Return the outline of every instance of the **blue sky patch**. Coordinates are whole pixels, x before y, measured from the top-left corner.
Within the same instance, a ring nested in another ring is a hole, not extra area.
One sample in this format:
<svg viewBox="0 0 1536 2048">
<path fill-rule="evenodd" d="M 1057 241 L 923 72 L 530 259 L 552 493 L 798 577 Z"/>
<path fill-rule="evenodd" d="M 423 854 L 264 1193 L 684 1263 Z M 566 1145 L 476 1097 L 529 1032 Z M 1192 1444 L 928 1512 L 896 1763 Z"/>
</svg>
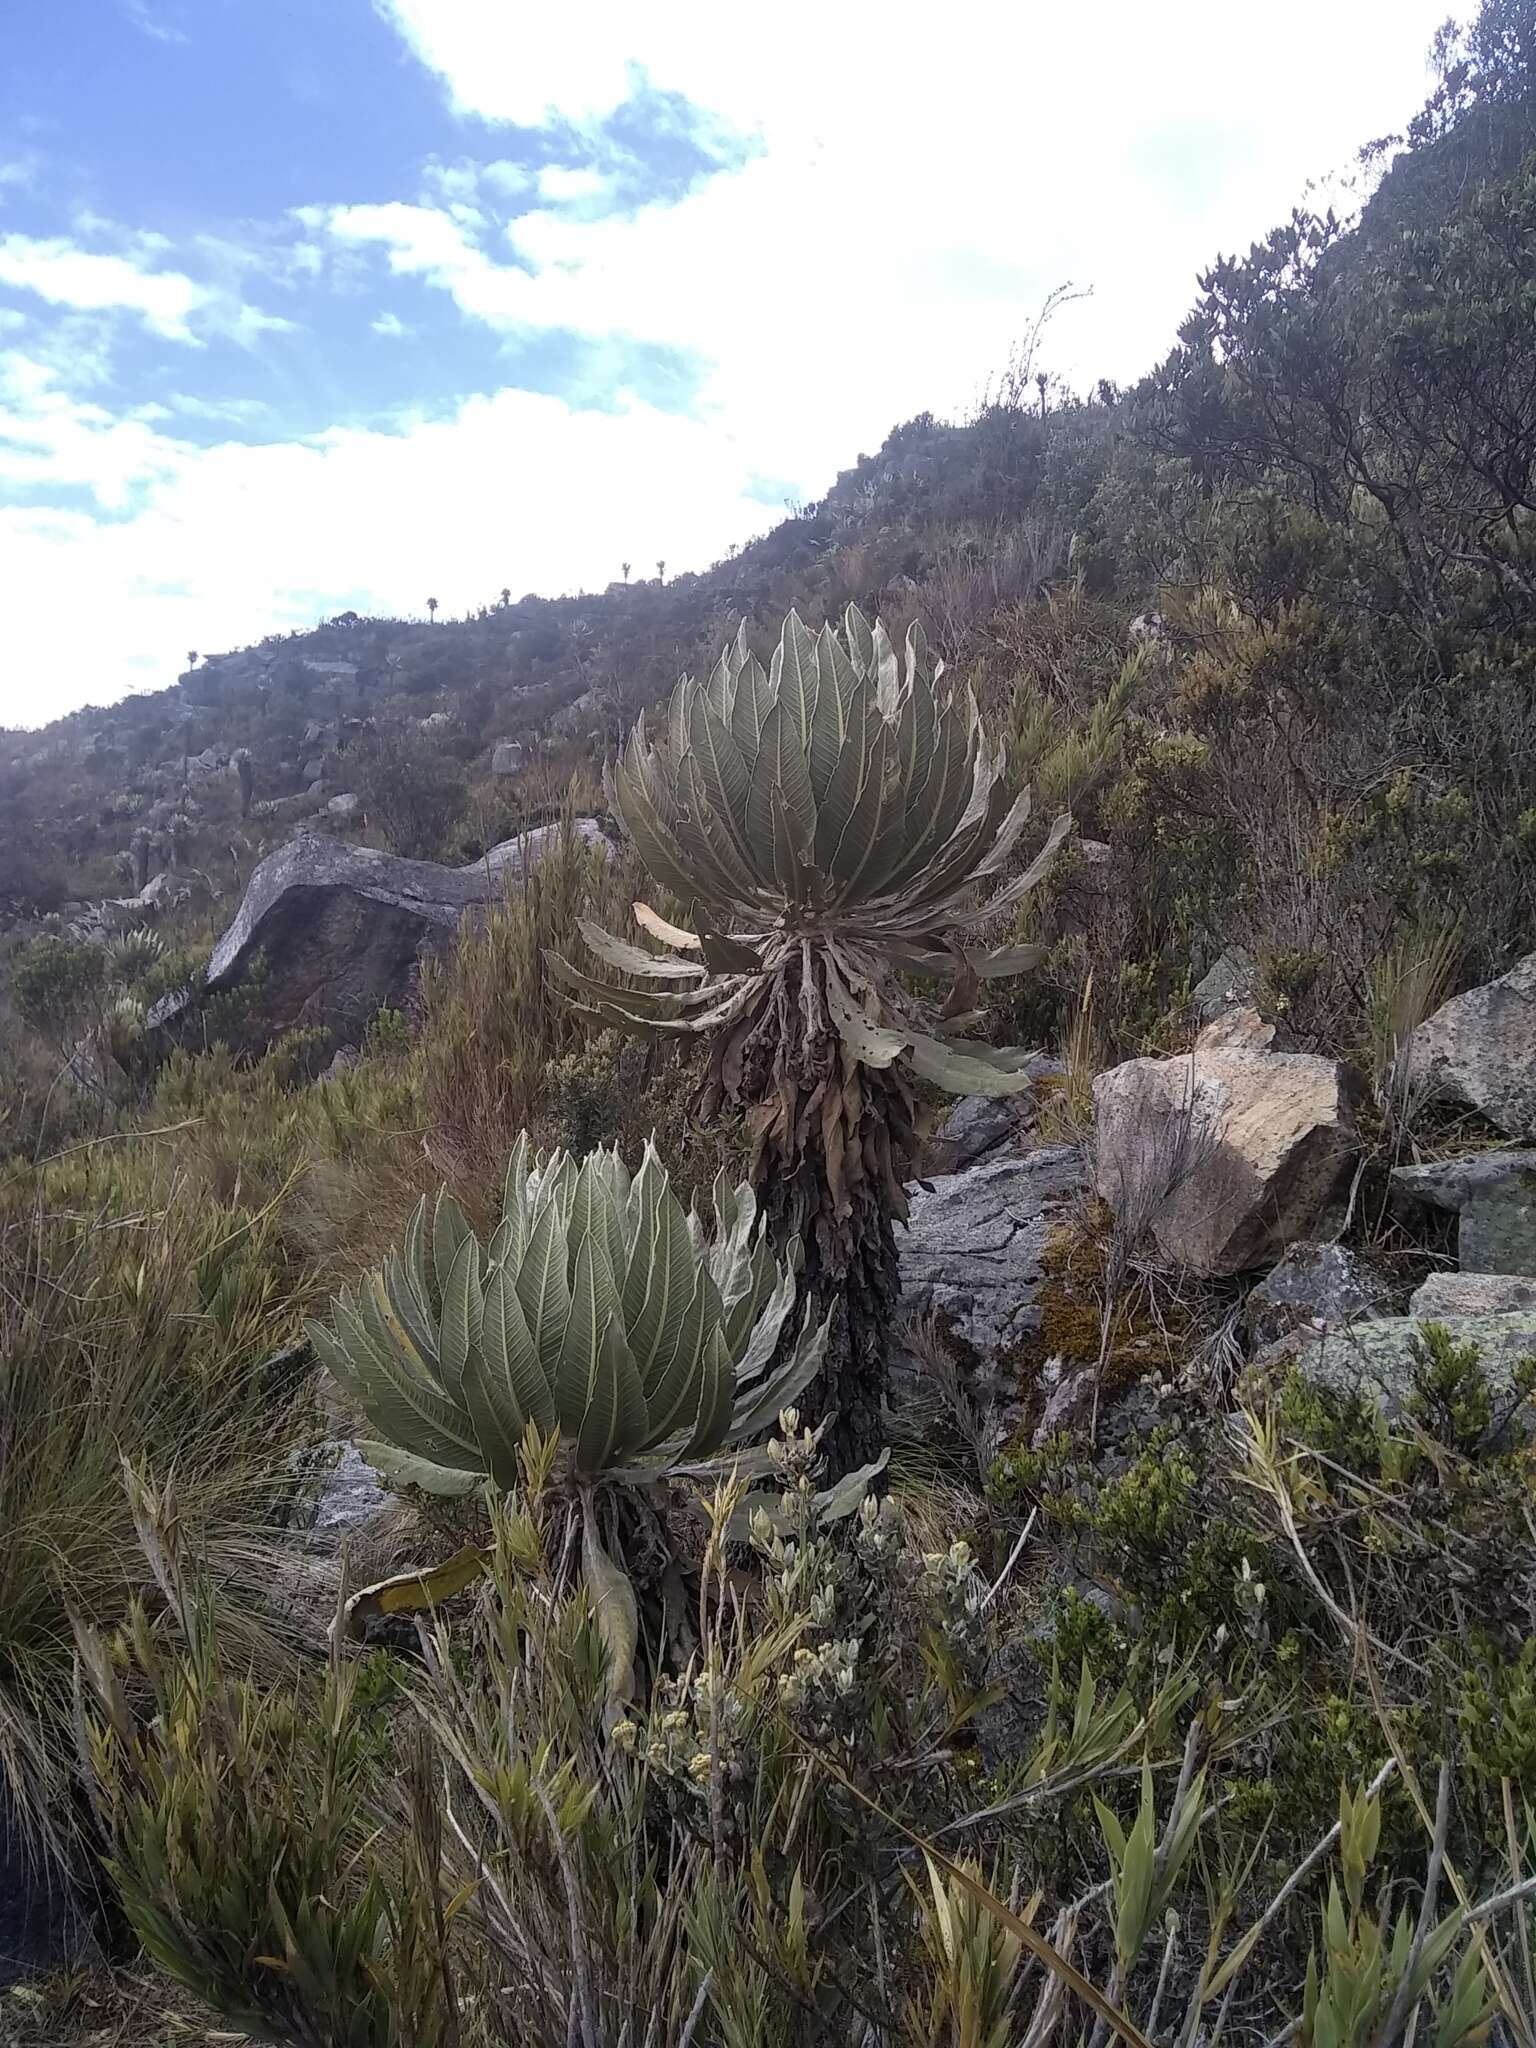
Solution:
<svg viewBox="0 0 1536 2048">
<path fill-rule="evenodd" d="M 464 314 L 438 282 L 394 272 L 378 247 L 335 247 L 306 213 L 396 201 L 462 208 L 468 240 L 496 266 L 520 265 L 506 232 L 519 217 L 552 202 L 589 219 L 679 201 L 705 179 L 737 169 L 752 153 L 746 139 L 634 68 L 631 97 L 601 124 L 528 129 L 454 114 L 443 90 L 366 0 L 47 0 L 10 18 L 0 107 L 0 307 L 17 317 L 0 334 L 13 347 L 41 346 L 71 382 L 128 407 L 165 406 L 178 436 L 196 444 L 317 433 L 340 422 L 378 425 L 406 410 L 424 416 L 508 385 L 561 396 L 574 406 L 611 406 L 624 390 L 663 410 L 692 404 L 700 369 L 688 350 L 551 329 L 500 331 Z M 187 279 L 201 297 L 184 322 L 123 312 L 97 354 L 71 354 L 58 339 L 69 319 L 103 318 L 42 297 L 6 238 L 61 245 Z"/>
</svg>

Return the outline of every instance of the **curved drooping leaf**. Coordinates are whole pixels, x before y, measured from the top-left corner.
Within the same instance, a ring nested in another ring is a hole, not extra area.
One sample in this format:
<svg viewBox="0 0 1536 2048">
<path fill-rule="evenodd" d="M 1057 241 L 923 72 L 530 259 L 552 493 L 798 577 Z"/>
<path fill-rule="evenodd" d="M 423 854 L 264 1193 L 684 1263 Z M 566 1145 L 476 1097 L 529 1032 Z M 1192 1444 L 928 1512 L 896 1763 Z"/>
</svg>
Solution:
<svg viewBox="0 0 1536 2048">
<path fill-rule="evenodd" d="M 482 1482 L 479 1473 L 442 1466 L 383 1442 L 360 1438 L 354 1444 L 366 1464 L 398 1485 L 413 1485 L 428 1493 L 444 1498 L 462 1498 Z"/>
<path fill-rule="evenodd" d="M 583 1573 L 596 1624 L 608 1661 L 608 1690 L 610 1701 L 620 1706 L 631 1697 L 634 1689 L 634 1664 L 639 1634 L 638 1608 L 632 1582 L 603 1545 L 592 1501 L 588 1498 L 583 1501 Z"/>
</svg>

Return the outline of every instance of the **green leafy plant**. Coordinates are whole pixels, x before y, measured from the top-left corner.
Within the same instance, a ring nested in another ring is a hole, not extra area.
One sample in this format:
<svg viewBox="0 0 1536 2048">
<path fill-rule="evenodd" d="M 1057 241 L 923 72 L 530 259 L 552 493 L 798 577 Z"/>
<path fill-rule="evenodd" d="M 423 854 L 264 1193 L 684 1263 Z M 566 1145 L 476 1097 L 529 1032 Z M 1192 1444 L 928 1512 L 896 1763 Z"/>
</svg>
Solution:
<svg viewBox="0 0 1536 2048">
<path fill-rule="evenodd" d="M 1365 1787 L 1355 1794 L 1341 1788 L 1339 1852 L 1344 1891 L 1332 1879 L 1323 1920 L 1323 1962 L 1309 1957 L 1298 2040 L 1306 2048 L 1383 2048 L 1412 2034 L 1409 2024 L 1423 2004 L 1433 1982 L 1450 1960 L 1464 1931 L 1465 1915 L 1459 1909 L 1435 1920 L 1436 1894 L 1443 1857 L 1448 1773 L 1442 1772 L 1441 1812 L 1417 1924 L 1402 1909 L 1388 1934 L 1386 1912 L 1366 1909 L 1365 1884 L 1377 1851 L 1381 1830 L 1380 1800 Z M 1450 2048 L 1479 2038 L 1493 2009 L 1485 1961 L 1474 1946 L 1467 1947 L 1436 2017 L 1432 2036 L 1437 2048 Z"/>
<path fill-rule="evenodd" d="M 311 2048 L 405 2048 L 460 2040 L 446 1996 L 437 1865 L 421 1856 L 424 1838 L 407 1830 L 377 1855 L 368 1829 L 380 1746 L 362 1702 L 367 1666 L 333 1659 L 323 1679 L 266 1689 L 232 1659 L 214 1625 L 207 1585 L 188 1586 L 177 1557 L 175 1497 L 129 1477 L 137 1527 L 156 1585 L 170 1601 L 180 1633 L 168 1646 L 136 1600 L 122 1632 L 110 1643 L 80 1623 L 77 1637 L 94 1710 L 83 1731 L 95 1775 L 100 1825 L 115 1851 L 108 1865 L 125 1912 L 153 1962 L 255 2040 Z M 154 1702 L 152 1717 L 134 1713 L 145 1695 Z"/>
<path fill-rule="evenodd" d="M 1440 1004 L 1450 989 L 1461 939 L 1456 922 L 1450 921 L 1416 927 L 1386 950 L 1371 970 L 1368 1018 L 1372 1082 L 1379 1102 L 1399 1119 L 1411 1112 L 1412 1089 L 1408 1049 L 1413 1033 Z"/>
<path fill-rule="evenodd" d="M 525 1133 L 508 1166 L 501 1221 L 483 1246 L 454 1197 L 441 1192 L 429 1219 L 424 1199 L 412 1219 L 403 1249 L 333 1302 L 331 1322 L 309 1326 L 318 1355 L 382 1435 L 359 1448 L 379 1469 L 431 1492 L 462 1495 L 487 1477 L 503 1493 L 516 1485 L 530 1438 L 550 1443 L 552 1466 L 580 1507 L 585 1573 L 611 1642 L 615 1692 L 628 1692 L 636 1632 L 634 1590 L 605 1547 L 592 1495 L 599 1486 L 654 1484 L 676 1474 L 766 1470 L 765 1454 L 743 1452 L 810 1383 L 825 1351 L 828 1324 L 807 1325 L 780 1349 L 795 1298 L 795 1258 L 775 1259 L 749 1187 L 715 1181 L 713 1242 L 679 1203 L 653 1146 L 633 1177 L 616 1151 L 593 1151 L 579 1164 L 567 1153 L 531 1154 Z"/>
<path fill-rule="evenodd" d="M 1080 722 L 1074 722 L 1041 684 L 1027 677 L 1016 684 L 1009 707 L 1006 737 L 1010 770 L 1018 781 L 1026 780 L 1046 801 L 1079 809 L 1119 766 L 1123 756 L 1126 717 L 1134 704 L 1150 658 L 1144 645 L 1133 649 L 1123 660 L 1118 674 Z"/>
<path fill-rule="evenodd" d="M 107 956 L 101 945 L 46 935 L 34 942 L 17 957 L 12 971 L 11 994 L 18 1010 L 37 1030 L 60 1043 L 82 1033 L 98 1007 L 106 982 Z"/>
<path fill-rule="evenodd" d="M 76 1202 L 0 1218 L 0 1590 L 0 1775 L 28 1843 L 63 1869 L 74 1862 L 79 1844 L 78 1762 L 72 1722 L 70 1618 L 113 1627 L 137 1592 L 154 1590 L 123 1494 L 124 1451 L 176 1467 L 186 1488 L 181 1510 L 184 1533 L 220 1571 L 232 1611 L 225 1633 L 249 1665 L 271 1655 L 272 1634 L 252 1594 L 252 1581 L 272 1579 L 272 1546 L 260 1525 L 293 1482 L 276 1479 L 296 1433 L 293 1413 L 274 1404 L 259 1369 L 270 1311 L 256 1273 L 269 1249 L 259 1227 L 229 1245 L 230 1216 L 178 1186 L 138 1210 L 119 1195 L 113 1220 L 100 1182 L 80 1182 Z M 243 1276 L 247 1290 L 220 1326 L 203 1309 L 193 1282 L 212 1249 L 225 1259 L 230 1288 Z"/>
<path fill-rule="evenodd" d="M 433 743 L 430 737 L 405 724 L 380 725 L 348 752 L 348 780 L 391 851 L 410 858 L 436 857 L 463 800 L 462 782 L 454 764 Z"/>
<path fill-rule="evenodd" d="M 990 1769 L 966 1738 L 997 1695 L 984 1681 L 1009 1631 L 963 1543 L 935 1554 L 899 1498 L 865 1499 L 851 1515 L 820 1491 L 814 1432 L 772 1444 L 773 1498 L 748 1516 L 760 1596 L 745 1597 L 722 1540 L 746 1502 L 735 1478 L 701 1502 L 710 1530 L 685 1655 L 621 1718 L 603 1712 L 610 1664 L 601 1615 L 570 1543 L 545 1441 L 524 1447 L 522 1484 L 490 1504 L 485 1586 L 450 1634 L 443 1616 L 420 1633 L 421 1657 L 351 1659 L 335 1637 L 328 1665 L 263 1686 L 232 1638 L 222 1565 L 197 1560 L 179 1494 L 129 1475 L 128 1500 L 152 1588 L 109 1643 L 82 1627 L 82 1709 L 116 1881 L 151 1954 L 245 2034 L 327 2048 L 339 2041 L 501 2048 L 534 2040 L 787 2047 L 873 2025 L 895 2048 L 1061 2048 L 1278 2036 L 1346 2048 L 1478 2042 L 1497 1997 L 1516 2040 L 1529 2037 L 1514 1970 L 1526 1881 L 1515 1839 L 1496 1891 L 1440 1919 L 1439 1884 L 1465 1885 L 1447 1844 L 1450 1773 L 1443 1771 L 1427 1869 L 1413 1841 L 1414 1900 L 1389 1932 L 1409 1866 L 1379 1818 L 1392 1761 L 1278 1863 L 1269 1824 L 1229 1833 L 1241 1789 L 1229 1772 L 1256 1734 L 1242 1701 L 1198 1700 L 1195 1673 L 1164 1664 L 1149 1703 L 1052 1672 L 1041 1721 Z M 1336 1848 L 1339 1876 L 1325 1913 L 1318 1878 Z M 1307 1940 L 1322 1942 L 1308 1988 Z"/>
<path fill-rule="evenodd" d="M 948 2048 L 1006 2048 L 1011 2036 L 1013 1995 L 1022 1956 L 1021 1945 L 1004 1920 L 963 1883 L 940 1869 L 930 1854 L 926 1861 L 929 1890 L 926 1897 L 914 1881 L 913 1891 L 924 1944 L 931 1958 L 933 1982 L 926 2010 L 915 2006 L 912 2023 L 927 2028 L 927 2038 Z M 978 1890 L 983 1887 L 980 1868 L 972 1862 L 963 1866 Z M 988 1889 L 995 1895 L 998 1889 L 995 1879 Z"/>
<path fill-rule="evenodd" d="M 141 892 L 147 886 L 152 843 L 148 829 L 140 825 L 131 836 L 129 850 L 132 867 L 132 881 L 134 889 Z"/>
<path fill-rule="evenodd" d="M 113 975 L 126 986 L 132 986 L 162 964 L 166 956 L 166 945 L 159 934 L 141 925 L 122 932 L 110 941 L 107 948 L 108 958 Z"/>
<path fill-rule="evenodd" d="M 586 942 L 604 965 L 652 986 L 616 988 L 561 962 L 559 972 L 604 1020 L 634 1031 L 706 1039 L 709 1056 L 696 1107 L 706 1119 L 727 1105 L 745 1110 L 755 1145 L 752 1173 L 779 1244 L 799 1235 L 806 1246 L 806 1285 L 815 1302 L 844 1301 L 820 1402 L 838 1412 L 828 1451 L 834 1466 L 869 1457 L 879 1439 L 886 1335 L 899 1286 L 892 1223 L 906 1214 L 903 1184 L 914 1164 L 913 1089 L 919 1079 L 959 1093 L 1013 1094 L 1031 1085 L 1028 1057 L 974 1038 L 982 982 L 1029 968 L 1035 949 L 967 947 L 964 936 L 1012 911 L 1043 876 L 1072 821 L 1060 815 L 1031 866 L 1012 876 L 1009 864 L 1030 820 L 1029 797 L 1008 798 L 1002 751 L 992 745 L 972 697 L 944 688 L 916 625 L 900 658 L 883 628 L 850 605 L 843 631 L 811 631 L 791 612 L 768 670 L 750 653 L 744 628 L 705 681 L 682 678 L 654 735 L 642 715 L 611 776 L 611 801 L 653 879 L 690 907 L 688 929 L 637 905 L 640 924 L 669 950 L 663 957 L 587 924 Z M 945 978 L 951 986 L 943 1005 L 913 997 L 899 977 Z"/>
</svg>

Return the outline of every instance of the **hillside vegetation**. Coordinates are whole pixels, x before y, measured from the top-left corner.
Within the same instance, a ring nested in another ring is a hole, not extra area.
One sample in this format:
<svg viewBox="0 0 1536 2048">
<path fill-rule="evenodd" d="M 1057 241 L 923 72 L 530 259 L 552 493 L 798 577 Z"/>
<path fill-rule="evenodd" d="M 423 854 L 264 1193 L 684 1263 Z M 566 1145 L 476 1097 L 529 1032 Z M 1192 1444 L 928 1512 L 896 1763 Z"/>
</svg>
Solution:
<svg viewBox="0 0 1536 2048">
<path fill-rule="evenodd" d="M 1420 1088 L 1406 1054 L 1430 1014 L 1536 952 L 1536 29 L 1522 0 L 1485 0 L 1356 220 L 1299 212 L 1245 257 L 1215 261 L 1168 357 L 1130 390 L 1067 391 L 1026 351 L 967 421 L 909 420 L 811 504 L 714 569 L 553 600 L 502 591 L 465 619 L 341 617 L 250 650 L 195 657 L 175 687 L 0 738 L 0 1852 L 73 1893 L 96 1948 L 0 2002 L 0 2040 L 247 2038 L 319 2048 L 540 2043 L 639 2048 L 1301 2041 L 1308 2048 L 1536 2041 L 1536 1531 L 1530 1511 L 1536 1356 L 1498 1364 L 1462 1331 L 1424 1322 L 1399 1400 L 1321 1381 L 1259 1330 L 1258 1282 L 1281 1255 L 1181 1263 L 1149 1225 L 1202 1161 L 1187 1148 L 1143 1206 L 1106 1178 L 1108 1070 L 1185 1053 L 1216 985 L 1237 985 L 1277 1045 L 1336 1075 L 1351 1148 L 1327 1245 L 1393 1298 L 1453 1263 L 1454 1225 L 1404 1207 L 1394 1168 L 1513 1158 L 1536 1132 Z M 358 1033 L 257 1030 L 269 960 L 212 989 L 204 967 L 258 865 L 302 830 L 458 868 L 543 825 L 542 853 Z M 1009 1144 L 1074 1190 L 1047 1208 L 1023 1332 L 995 1345 L 903 1297 L 906 1223 L 941 1183 L 948 1094 L 1010 1102 Z M 329 1512 L 354 1439 L 388 1484 L 340 1543 Z"/>
</svg>

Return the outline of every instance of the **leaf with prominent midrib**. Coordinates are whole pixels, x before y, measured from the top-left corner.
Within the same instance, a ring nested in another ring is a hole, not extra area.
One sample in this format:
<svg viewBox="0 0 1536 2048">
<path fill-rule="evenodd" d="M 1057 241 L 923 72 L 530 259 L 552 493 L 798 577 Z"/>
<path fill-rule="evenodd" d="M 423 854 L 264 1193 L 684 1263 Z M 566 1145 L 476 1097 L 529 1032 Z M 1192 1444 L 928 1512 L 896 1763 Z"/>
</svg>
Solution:
<svg viewBox="0 0 1536 2048">
<path fill-rule="evenodd" d="M 457 1201 L 444 1189 L 439 1193 L 433 1216 L 431 1238 L 434 1286 L 440 1301 L 445 1291 L 449 1275 L 461 1244 L 470 1231 L 470 1225 Z"/>
<path fill-rule="evenodd" d="M 536 1214 L 529 1242 L 516 1277 L 516 1290 L 527 1324 L 537 1346 L 540 1362 L 547 1381 L 553 1387 L 570 1307 L 566 1244 L 556 1203 L 544 1201 Z"/>
<path fill-rule="evenodd" d="M 663 1184 L 658 1166 L 654 1223 L 650 1251 L 648 1281 L 641 1311 L 628 1322 L 629 1342 L 649 1400 L 654 1379 L 675 1347 L 676 1332 L 685 1314 L 694 1283 L 694 1262 L 685 1215 L 669 1187 Z"/>
<path fill-rule="evenodd" d="M 589 1233 L 580 1242 L 570 1293 L 570 1306 L 560 1351 L 550 1382 L 563 1430 L 573 1433 L 580 1427 L 592 1394 L 600 1335 L 618 1306 L 606 1255 Z"/>
<path fill-rule="evenodd" d="M 480 1278 L 480 1246 L 471 1231 L 461 1241 L 444 1285 L 439 1357 L 445 1385 L 450 1394 L 458 1394 L 466 1364 L 479 1339 L 483 1302 Z"/>
<path fill-rule="evenodd" d="M 517 1430 L 519 1438 L 530 1419 L 546 1434 L 557 1426 L 557 1415 L 553 1398 L 513 1280 L 504 1267 L 493 1273 L 486 1287 L 482 1330 L 481 1349 L 488 1370 L 506 1384 L 507 1394 L 503 1406 L 509 1415 L 514 1410 L 522 1419 Z"/>
</svg>

